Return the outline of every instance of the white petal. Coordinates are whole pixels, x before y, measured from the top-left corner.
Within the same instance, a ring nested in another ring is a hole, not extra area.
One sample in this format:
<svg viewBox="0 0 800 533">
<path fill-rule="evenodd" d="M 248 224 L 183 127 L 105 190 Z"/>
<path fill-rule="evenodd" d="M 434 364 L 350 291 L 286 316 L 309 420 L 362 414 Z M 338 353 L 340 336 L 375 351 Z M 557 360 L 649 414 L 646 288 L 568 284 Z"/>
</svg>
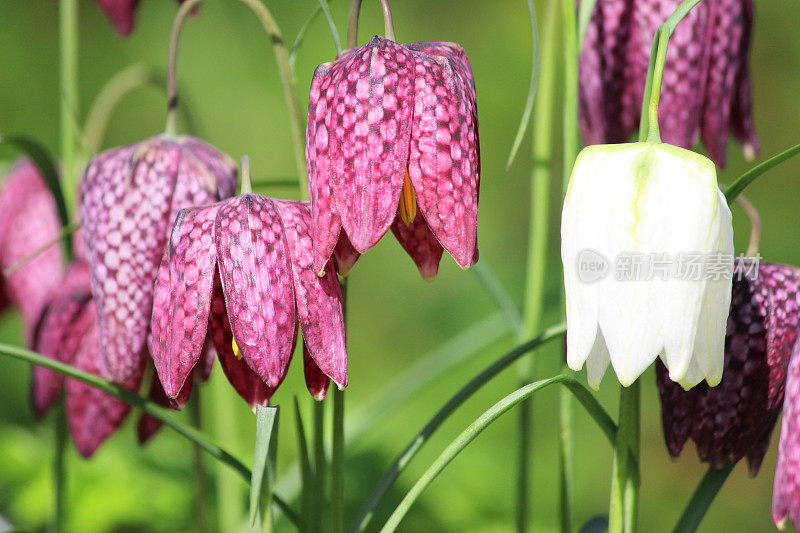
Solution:
<svg viewBox="0 0 800 533">
<path fill-rule="evenodd" d="M 596 337 L 595 342 L 586 361 L 587 371 L 587 379 L 590 386 L 597 391 L 603 376 L 610 362 L 609 354 L 602 333 L 598 331 Z"/>
</svg>

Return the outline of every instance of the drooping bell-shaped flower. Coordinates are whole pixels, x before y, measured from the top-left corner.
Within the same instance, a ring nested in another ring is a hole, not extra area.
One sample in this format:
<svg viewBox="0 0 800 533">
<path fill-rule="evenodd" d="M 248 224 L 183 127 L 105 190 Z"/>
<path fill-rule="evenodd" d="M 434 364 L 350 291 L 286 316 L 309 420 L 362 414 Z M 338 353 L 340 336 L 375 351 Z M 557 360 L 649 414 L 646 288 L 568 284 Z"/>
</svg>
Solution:
<svg viewBox="0 0 800 533">
<path fill-rule="evenodd" d="M 368 44 L 343 52 L 335 61 L 318 66 L 311 81 L 306 152 L 314 231 L 314 269 L 321 273 L 334 253 L 340 272 L 347 270 L 359 255 L 374 246 L 390 228 L 417 265 L 424 279 L 434 278 L 444 248 L 463 269 L 477 261 L 477 216 L 480 166 L 477 112 L 473 76 L 465 51 L 455 43 L 398 43 L 376 36 Z"/>
<path fill-rule="evenodd" d="M 690 149 L 701 137 L 711 158 L 720 166 L 725 165 L 728 136 L 732 135 L 744 146 L 745 154 L 752 157 L 760 151 L 751 118 L 751 89 L 747 63 L 753 16 L 752 0 L 707 0 L 697 5 L 678 25 L 670 40 L 664 73 L 659 108 L 659 120 L 662 138 L 669 143 Z M 580 125 L 586 144 L 617 143 L 627 141 L 638 127 L 652 41 L 658 25 L 666 21 L 681 0 L 605 0 L 597 3 L 587 30 L 580 58 Z"/>
<path fill-rule="evenodd" d="M 232 160 L 204 142 L 192 137 L 173 138 L 160 135 L 135 145 L 114 149 L 98 155 L 89 162 L 81 188 L 80 209 L 94 296 L 97 306 L 101 354 L 99 365 L 103 377 L 123 384 L 147 357 L 147 342 L 152 305 L 153 285 L 169 234 L 170 228 L 179 210 L 186 207 L 212 203 L 232 195 L 235 189 L 237 170 Z"/>
<path fill-rule="evenodd" d="M 672 380 L 688 388 L 705 379 L 714 386 L 722 377 L 725 325 L 730 304 L 733 255 L 731 214 L 718 188 L 714 164 L 704 156 L 666 144 L 642 143 L 589 146 L 580 153 L 575 164 L 564 203 L 561 230 L 567 318 L 567 364 L 576 371 L 586 363 L 590 386 L 597 387 L 610 361 L 621 384 L 628 387 L 660 355 Z"/>
<path fill-rule="evenodd" d="M 131 35 L 134 25 L 135 12 L 140 0 L 97 0 L 98 5 L 115 28 L 118 33 L 123 36 Z M 178 0 L 180 4 L 184 0 Z"/>
<path fill-rule="evenodd" d="M 324 275 L 320 278 L 312 267 L 311 216 L 307 202 L 277 200 L 253 194 L 245 194 L 207 207 L 185 209 L 179 213 L 156 280 L 152 324 L 151 351 L 160 380 L 168 397 L 176 397 L 196 364 L 207 335 L 213 343 L 224 371 L 237 392 L 252 406 L 265 405 L 284 378 L 295 346 L 299 322 L 308 356 L 304 362 L 309 391 L 319 400 L 324 396 L 329 378 L 343 389 L 347 384 L 347 365 L 341 291 L 331 261 L 324 266 Z"/>
<path fill-rule="evenodd" d="M 92 374 L 100 375 L 100 344 L 96 319 L 96 307 L 92 298 L 89 269 L 85 261 L 77 260 L 68 267 L 61 283 L 50 293 L 37 329 L 35 349 L 44 355 Z M 57 400 L 64 386 L 66 414 L 72 438 L 79 452 L 87 459 L 121 425 L 130 410 L 130 405 L 95 388 L 47 369 L 37 368 L 34 373 L 32 388 L 32 400 L 35 413 L 40 416 Z M 122 385 L 132 391 L 138 391 L 141 384 L 144 368 L 143 362 Z"/>
<path fill-rule="evenodd" d="M 714 388 L 702 383 L 687 391 L 668 378 L 666 368 L 658 361 L 656 371 L 661 404 L 664 435 L 670 455 L 677 458 L 689 437 L 695 442 L 700 460 L 720 469 L 726 462 L 735 463 L 746 456 L 752 476 L 757 473 L 769 444 L 771 434 L 783 404 L 787 364 L 800 328 L 800 268 L 784 265 L 753 263 L 737 260 L 725 342 L 725 360 L 722 381 Z"/>
<path fill-rule="evenodd" d="M 61 231 L 54 200 L 37 168 L 28 160 L 20 160 L 12 168 L 0 186 L 0 272 L 11 271 L 7 276 L 0 273 L 0 301 L 16 306 L 21 312 L 26 339 L 30 343 L 35 326 L 50 290 L 59 283 L 62 275 L 62 251 L 60 245 L 54 241 Z"/>
</svg>

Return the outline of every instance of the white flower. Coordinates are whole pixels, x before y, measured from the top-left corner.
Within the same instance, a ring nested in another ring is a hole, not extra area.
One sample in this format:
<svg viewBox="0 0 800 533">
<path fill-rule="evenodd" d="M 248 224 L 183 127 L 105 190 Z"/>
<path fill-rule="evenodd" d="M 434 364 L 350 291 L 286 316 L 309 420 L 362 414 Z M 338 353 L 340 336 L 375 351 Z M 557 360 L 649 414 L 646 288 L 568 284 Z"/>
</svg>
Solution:
<svg viewBox="0 0 800 533">
<path fill-rule="evenodd" d="M 704 379 L 712 386 L 720 382 L 723 367 L 725 328 L 730 305 L 733 264 L 733 234 L 730 211 L 717 185 L 714 163 L 699 154 L 666 144 L 637 143 L 589 146 L 578 155 L 563 206 L 561 231 L 567 314 L 567 363 L 574 370 L 579 370 L 586 361 L 589 384 L 597 388 L 610 361 L 622 386 L 631 385 L 660 355 L 669 371 L 670 378 L 688 389 Z"/>
</svg>

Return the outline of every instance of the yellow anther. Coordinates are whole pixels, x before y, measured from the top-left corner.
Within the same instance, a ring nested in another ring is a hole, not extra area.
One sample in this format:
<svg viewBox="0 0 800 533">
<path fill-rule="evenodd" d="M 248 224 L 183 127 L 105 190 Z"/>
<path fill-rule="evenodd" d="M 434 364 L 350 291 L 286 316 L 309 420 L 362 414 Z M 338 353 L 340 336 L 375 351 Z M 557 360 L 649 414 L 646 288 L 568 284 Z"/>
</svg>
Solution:
<svg viewBox="0 0 800 533">
<path fill-rule="evenodd" d="M 407 170 L 404 179 L 398 211 L 401 219 L 405 224 L 405 225 L 409 227 L 416 217 L 416 196 Z"/>
<path fill-rule="evenodd" d="M 234 338 L 232 341 L 232 346 L 233 352 L 235 356 L 238 360 L 242 360 L 242 355 L 240 350 Z"/>
</svg>

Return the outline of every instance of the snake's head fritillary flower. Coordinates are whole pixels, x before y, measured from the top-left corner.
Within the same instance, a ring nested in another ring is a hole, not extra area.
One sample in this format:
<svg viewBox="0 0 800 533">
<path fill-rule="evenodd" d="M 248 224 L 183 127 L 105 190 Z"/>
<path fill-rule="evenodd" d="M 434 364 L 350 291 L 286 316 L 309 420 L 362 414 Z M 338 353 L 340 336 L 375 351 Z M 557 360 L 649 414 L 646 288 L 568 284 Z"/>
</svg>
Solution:
<svg viewBox="0 0 800 533">
<path fill-rule="evenodd" d="M 50 293 L 37 330 L 35 348 L 45 356 L 76 367 L 88 373 L 100 375 L 100 343 L 96 321 L 96 307 L 92 298 L 89 268 L 84 261 L 74 261 L 68 268 L 61 283 Z M 63 386 L 65 390 L 66 413 L 72 437 L 78 451 L 85 457 L 90 457 L 96 450 L 122 423 L 131 409 L 128 404 L 95 388 L 73 379 L 64 379 L 61 374 L 42 368 L 35 368 L 32 387 L 32 399 L 35 413 L 41 416 L 49 406 L 57 400 Z M 122 385 L 133 391 L 138 391 L 142 381 L 144 366 L 142 363 Z"/>
<path fill-rule="evenodd" d="M 366 45 L 343 52 L 335 61 L 318 66 L 311 82 L 306 153 L 314 232 L 314 268 L 321 273 L 334 253 L 339 268 L 351 266 L 357 257 L 376 244 L 390 228 L 426 279 L 435 277 L 443 249 L 448 251 L 460 267 L 467 268 L 477 260 L 477 216 L 480 166 L 477 114 L 474 81 L 465 50 L 455 43 L 398 43 L 376 36 Z"/>
<path fill-rule="evenodd" d="M 99 367 L 104 377 L 118 383 L 128 380 L 147 356 L 147 342 L 152 305 L 153 285 L 169 234 L 170 228 L 179 210 L 189 206 L 209 204 L 232 195 L 235 189 L 237 170 L 232 160 L 209 145 L 195 138 L 158 136 L 137 144 L 111 150 L 98 155 L 89 162 L 81 188 L 80 210 L 88 260 L 92 275 L 92 287 L 97 306 L 101 353 Z"/>
<path fill-rule="evenodd" d="M 347 365 L 341 291 L 331 261 L 324 266 L 324 275 L 320 277 L 312 266 L 311 214 L 308 203 L 273 199 L 253 194 L 245 194 L 207 207 L 185 209 L 179 213 L 158 274 L 153 311 L 151 351 L 160 380 L 168 397 L 176 398 L 197 361 L 207 334 L 212 340 L 224 371 L 237 392 L 252 406 L 265 405 L 284 378 L 295 346 L 299 322 L 307 356 L 304 363 L 309 392 L 317 399 L 324 397 L 329 377 L 342 389 L 347 385 Z"/>
<path fill-rule="evenodd" d="M 33 331 L 50 290 L 59 283 L 63 272 L 61 247 L 52 241 L 62 232 L 56 212 L 55 202 L 39 171 L 29 160 L 23 159 L 14 165 L 0 187 L 0 270 L 10 269 L 14 271 L 6 276 L 0 274 L 0 292 L 4 295 L 0 299 L 19 308 L 22 316 L 26 339 L 30 343 Z M 21 262 L 35 254 L 34 258 L 25 262 Z M 47 243 L 54 243 L 43 249 Z"/>
<path fill-rule="evenodd" d="M 718 188 L 714 163 L 701 155 L 666 144 L 636 143 L 616 145 L 596 145 L 585 148 L 577 157 L 563 207 L 561 231 L 567 317 L 567 363 L 574 370 L 579 370 L 586 362 L 589 384 L 597 387 L 610 361 L 621 384 L 628 387 L 660 354 L 673 380 L 688 388 L 705 379 L 714 386 L 722 377 L 725 324 L 730 304 L 733 263 L 733 235 L 730 210 Z"/>
<path fill-rule="evenodd" d="M 690 149 L 701 137 L 711 158 L 720 166 L 725 165 L 728 136 L 732 134 L 743 146 L 747 157 L 753 157 L 760 151 L 751 116 L 751 90 L 747 62 L 753 15 L 752 0 L 708 0 L 696 6 L 678 25 L 669 43 L 659 106 L 659 121 L 661 136 L 665 142 Z M 638 127 L 652 41 L 658 26 L 665 21 L 681 0 L 643 0 L 632 4 L 625 0 L 605 0 L 596 4 L 580 57 L 580 122 L 584 140 L 588 144 L 626 142 Z"/>
<path fill-rule="evenodd" d="M 662 403 L 662 419 L 665 438 L 670 455 L 677 457 L 689 437 L 695 442 L 700 459 L 718 468 L 729 462 L 735 463 L 746 456 L 752 476 L 757 473 L 769 444 L 769 440 L 783 403 L 786 368 L 797 336 L 800 319 L 800 269 L 791 266 L 772 264 L 759 264 L 737 261 L 725 342 L 725 356 L 723 378 L 715 388 L 702 383 L 687 391 L 668 378 L 666 368 L 659 362 L 657 369 L 657 381 Z M 749 269 L 756 274 L 752 278 Z"/>
<path fill-rule="evenodd" d="M 778 529 L 783 529 L 789 519 L 795 528 L 800 527 L 800 338 L 794 344 L 789 362 L 786 380 L 784 405 L 776 467 L 773 484 L 772 515 L 773 521 Z"/>
<path fill-rule="evenodd" d="M 140 0 L 97 0 L 98 5 L 119 34 L 122 36 L 129 36 L 134 28 L 135 16 L 135 12 Z M 184 0 L 178 0 L 180 4 Z"/>
</svg>

